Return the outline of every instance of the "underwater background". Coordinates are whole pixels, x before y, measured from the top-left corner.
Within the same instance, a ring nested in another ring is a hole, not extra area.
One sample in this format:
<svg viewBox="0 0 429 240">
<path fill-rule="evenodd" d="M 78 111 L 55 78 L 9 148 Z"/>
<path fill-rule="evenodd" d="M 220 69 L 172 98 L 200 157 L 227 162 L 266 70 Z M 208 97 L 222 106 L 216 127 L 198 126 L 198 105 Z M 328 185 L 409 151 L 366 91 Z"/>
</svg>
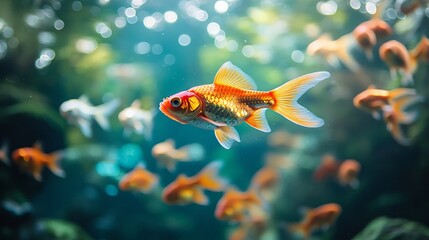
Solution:
<svg viewBox="0 0 429 240">
<path fill-rule="evenodd" d="M 291 223 L 301 222 L 307 212 L 324 204 L 335 203 L 342 207 L 336 220 L 317 223 L 308 239 L 429 239 L 429 62 L 422 57 L 412 72 L 412 82 L 404 83 L 404 73 L 392 74 L 388 64 L 379 57 L 379 46 L 390 40 L 397 40 L 408 49 L 414 49 L 429 32 L 429 2 L 422 0 L 352 0 L 348 1 L 276 0 L 189 0 L 167 1 L 145 0 L 0 0 L 0 142 L 3 160 L 0 165 L 0 239 L 303 239 L 302 234 L 292 231 Z M 261 132 L 245 124 L 236 127 L 242 140 L 226 150 L 216 141 L 213 132 L 173 121 L 158 110 L 159 104 L 166 97 L 198 85 L 211 84 L 218 69 L 228 60 L 253 78 L 260 91 L 269 91 L 298 76 L 317 71 L 328 71 L 330 76 L 302 96 L 298 102 L 326 122 L 321 128 L 307 128 L 294 124 L 273 111 L 265 113 L 272 132 Z M 163 189 L 181 174 L 193 176 L 214 160 L 221 162 L 220 176 L 227 180 L 229 187 L 243 192 L 249 187 L 256 172 L 270 163 L 276 170 L 275 186 L 268 189 L 268 197 L 262 200 L 263 223 L 253 223 L 251 217 L 242 222 L 225 221 L 215 217 L 217 203 L 225 193 L 206 191 L 209 202 L 206 206 L 193 203 L 183 205 L 167 204 L 161 196 Z M 422 98 L 409 109 L 417 114 L 414 122 L 400 126 L 408 143 L 398 141 L 386 127 L 389 119 L 377 118 L 353 105 L 353 98 L 371 86 L 386 90 L 408 87 Z M 308 45 L 326 33 L 334 39 L 349 35 L 360 24 L 375 17 L 383 19 L 392 29 L 392 33 L 374 44 L 368 55 L 353 38 L 345 44 L 333 43 L 338 49 L 330 55 L 308 50 Z M 90 119 L 91 135 L 86 134 L 75 124 L 70 123 L 60 110 L 62 104 L 72 99 L 83 99 L 94 106 L 116 102 L 115 108 L 107 114 L 108 128 L 95 119 Z M 15 149 L 37 147 L 45 153 L 62 152 L 58 162 L 66 176 L 57 176 L 44 165 L 40 181 L 28 170 L 35 167 L 16 160 Z M 350 158 L 359 163 L 353 184 L 341 184 L 334 175 L 318 180 L 314 176 L 326 156 L 334 156 L 337 165 Z M 149 120 L 153 127 L 148 135 L 137 132 L 127 133 L 117 114 L 134 103 L 155 115 Z M 147 193 L 120 189 L 118 184 L 124 176 L 140 164 L 159 178 L 157 188 Z M 176 148 L 193 145 L 187 160 L 178 160 L 173 171 L 161 165 L 152 147 L 167 140 L 173 140 Z M 339 52 L 348 54 L 360 68 L 354 68 L 343 61 Z M 243 229 L 244 233 L 233 235 L 237 229 Z M 425 51 L 429 60 L 429 45 Z"/>
</svg>

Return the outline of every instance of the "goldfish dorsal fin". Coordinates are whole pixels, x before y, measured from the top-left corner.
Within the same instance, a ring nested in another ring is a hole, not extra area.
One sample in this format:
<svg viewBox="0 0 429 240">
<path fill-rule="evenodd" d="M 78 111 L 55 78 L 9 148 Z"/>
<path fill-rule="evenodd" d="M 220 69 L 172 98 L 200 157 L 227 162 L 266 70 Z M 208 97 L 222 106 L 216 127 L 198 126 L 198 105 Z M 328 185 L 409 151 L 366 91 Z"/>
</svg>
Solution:
<svg viewBox="0 0 429 240">
<path fill-rule="evenodd" d="M 216 137 L 218 141 L 225 149 L 229 149 L 231 147 L 234 140 L 238 142 L 240 142 L 240 138 L 238 133 L 234 127 L 224 126 L 220 126 L 222 127 L 218 127 L 214 130 L 215 134 Z"/>
<path fill-rule="evenodd" d="M 232 63 L 228 61 L 221 66 L 216 75 L 214 79 L 214 84 L 217 85 L 224 85 L 231 86 L 237 88 L 249 90 L 256 90 L 256 85 L 251 77 L 249 76 L 236 66 L 232 64 Z"/>
<path fill-rule="evenodd" d="M 269 125 L 265 116 L 265 112 L 267 109 L 268 108 L 263 108 L 257 110 L 245 120 L 249 125 L 263 132 L 270 132 L 271 130 Z"/>
<path fill-rule="evenodd" d="M 140 108 L 141 104 L 140 105 L 140 101 L 141 100 L 137 99 L 133 101 L 131 105 L 131 107 L 136 108 Z"/>
</svg>

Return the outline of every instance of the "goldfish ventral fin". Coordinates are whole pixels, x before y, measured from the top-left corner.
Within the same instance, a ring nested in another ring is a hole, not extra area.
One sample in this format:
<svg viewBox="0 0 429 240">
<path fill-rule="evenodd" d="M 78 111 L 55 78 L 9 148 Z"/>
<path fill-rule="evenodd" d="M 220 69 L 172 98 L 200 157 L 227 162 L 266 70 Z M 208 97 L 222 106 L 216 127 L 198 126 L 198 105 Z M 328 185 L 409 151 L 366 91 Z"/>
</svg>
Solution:
<svg viewBox="0 0 429 240">
<path fill-rule="evenodd" d="M 269 125 L 265 116 L 265 112 L 267 108 L 263 108 L 256 110 L 254 113 L 245 120 L 249 125 L 263 132 L 270 132 L 271 130 Z"/>
<path fill-rule="evenodd" d="M 209 200 L 206 195 L 205 195 L 201 189 L 196 189 L 193 197 L 193 201 L 198 204 L 203 205 L 207 205 L 209 204 Z"/>
<path fill-rule="evenodd" d="M 236 66 L 232 64 L 232 63 L 228 61 L 221 66 L 216 75 L 214 79 L 214 84 L 217 85 L 224 85 L 231 86 L 237 88 L 249 90 L 256 90 L 256 85 L 251 77 L 249 76 Z"/>
<path fill-rule="evenodd" d="M 240 142 L 240 138 L 238 133 L 235 128 L 227 126 L 223 126 L 219 127 L 214 130 L 215 134 L 216 137 L 218 141 L 224 148 L 228 149 L 231 147 L 234 140 L 238 142 Z"/>
<path fill-rule="evenodd" d="M 270 108 L 272 109 L 294 123 L 306 127 L 319 127 L 323 125 L 324 121 L 299 104 L 298 104 L 297 100 L 308 90 L 323 80 L 330 76 L 329 72 L 322 71 L 304 75 L 287 82 L 281 86 L 271 91 L 275 100 L 275 104 Z"/>
</svg>

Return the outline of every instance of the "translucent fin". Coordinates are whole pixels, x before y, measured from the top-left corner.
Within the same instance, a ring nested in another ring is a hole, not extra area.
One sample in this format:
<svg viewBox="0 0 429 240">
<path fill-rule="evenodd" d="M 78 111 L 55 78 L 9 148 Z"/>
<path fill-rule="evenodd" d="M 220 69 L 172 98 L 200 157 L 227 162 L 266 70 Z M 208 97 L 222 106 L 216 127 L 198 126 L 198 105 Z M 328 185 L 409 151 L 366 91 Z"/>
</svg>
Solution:
<svg viewBox="0 0 429 240">
<path fill-rule="evenodd" d="M 271 108 L 275 111 L 283 116 L 289 120 L 299 125 L 307 127 L 319 127 L 323 125 L 324 121 L 320 118 L 316 116 L 308 110 L 302 106 L 297 103 L 297 100 L 308 90 L 317 84 L 321 81 L 329 77 L 331 75 L 327 72 L 316 72 L 310 74 L 304 75 L 292 80 L 287 82 L 281 86 L 271 91 L 276 102 Z"/>
<path fill-rule="evenodd" d="M 194 193 L 193 200 L 196 203 L 202 205 L 207 205 L 209 204 L 209 200 L 206 195 L 205 195 L 201 189 L 196 189 Z"/>
<path fill-rule="evenodd" d="M 86 119 L 80 118 L 79 118 L 77 122 L 80 129 L 82 133 L 85 137 L 90 138 L 92 136 L 92 132 L 90 124 Z"/>
<path fill-rule="evenodd" d="M 109 129 L 109 123 L 107 119 L 108 116 L 112 114 L 114 110 L 118 107 L 120 103 L 119 100 L 115 99 L 113 100 L 111 100 L 111 101 L 99 106 L 97 106 L 94 114 L 95 116 L 95 120 L 97 121 L 101 128 L 106 129 L 104 130 Z"/>
<path fill-rule="evenodd" d="M 234 127 L 224 126 L 223 126 L 216 128 L 214 131 L 216 137 L 218 141 L 225 149 L 229 149 L 231 147 L 234 140 L 238 142 L 240 142 L 240 138 L 238 133 Z"/>
<path fill-rule="evenodd" d="M 353 58 L 349 51 L 349 46 L 352 42 L 353 41 L 353 37 L 351 34 L 347 34 L 336 40 L 337 46 L 336 55 L 344 65 L 352 71 L 357 72 L 361 70 L 361 68 L 357 61 Z M 372 56 L 372 51 L 371 54 Z"/>
<path fill-rule="evenodd" d="M 201 171 L 198 176 L 199 185 L 203 188 L 213 191 L 221 191 L 227 185 L 227 181 L 223 179 L 219 176 L 219 171 L 222 166 L 223 165 L 221 161 L 215 161 L 210 163 L 202 170 Z"/>
<path fill-rule="evenodd" d="M 59 159 L 62 157 L 62 152 L 58 151 L 53 153 L 52 152 L 49 156 L 48 163 L 48 168 L 56 175 L 60 177 L 65 177 L 65 173 L 58 163 Z"/>
<path fill-rule="evenodd" d="M 203 159 L 205 155 L 205 151 L 202 145 L 197 143 L 192 144 L 186 145 L 178 149 L 180 151 L 186 151 L 187 153 L 187 159 L 185 160 L 194 161 L 199 161 Z"/>
<path fill-rule="evenodd" d="M 262 108 L 257 110 L 250 116 L 246 119 L 246 123 L 247 123 L 251 126 L 263 132 L 270 132 L 271 130 L 266 118 L 265 115 L 266 108 Z"/>
<path fill-rule="evenodd" d="M 256 85 L 251 77 L 249 76 L 236 66 L 232 64 L 232 63 L 228 61 L 222 65 L 215 76 L 214 80 L 214 84 L 217 85 L 224 85 L 231 86 L 237 88 L 249 90 L 256 90 Z"/>
<path fill-rule="evenodd" d="M 403 124 L 410 124 L 415 121 L 418 115 L 417 111 L 407 112 L 404 110 L 414 104 L 424 101 L 424 97 L 419 95 L 410 95 L 412 96 L 407 96 L 399 97 L 392 99 L 391 103 L 393 111 L 395 115 L 397 122 Z"/>
<path fill-rule="evenodd" d="M 8 142 L 6 141 L 4 142 L 3 142 L 0 152 L 0 161 L 6 164 L 7 165 L 9 165 L 10 161 L 10 160 L 7 153 L 8 151 Z"/>
</svg>

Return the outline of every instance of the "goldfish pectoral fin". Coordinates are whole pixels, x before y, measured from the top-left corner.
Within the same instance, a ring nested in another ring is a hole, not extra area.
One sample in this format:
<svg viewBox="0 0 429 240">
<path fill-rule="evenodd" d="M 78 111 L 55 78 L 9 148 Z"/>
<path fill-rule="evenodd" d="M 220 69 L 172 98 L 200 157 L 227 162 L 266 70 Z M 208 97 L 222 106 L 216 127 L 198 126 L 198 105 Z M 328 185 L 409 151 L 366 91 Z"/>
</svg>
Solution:
<svg viewBox="0 0 429 240">
<path fill-rule="evenodd" d="M 208 189 L 214 191 L 220 191 L 227 185 L 226 181 L 219 176 L 219 171 L 223 164 L 221 161 L 214 161 L 210 163 L 201 171 L 202 172 L 198 175 L 199 181 L 199 183 L 202 188 Z"/>
<path fill-rule="evenodd" d="M 249 76 L 236 66 L 232 64 L 232 63 L 228 61 L 222 65 L 215 76 L 214 80 L 214 84 L 217 85 L 223 85 L 232 86 L 236 88 L 244 89 L 249 90 L 256 90 L 256 85 L 250 76 Z"/>
<path fill-rule="evenodd" d="M 218 141 L 225 149 L 229 149 L 234 141 L 240 142 L 240 138 L 238 133 L 234 127 L 224 126 L 220 127 L 217 127 L 214 131 L 216 137 Z"/>
<path fill-rule="evenodd" d="M 259 109 L 257 110 L 251 115 L 246 119 L 246 123 L 247 123 L 251 126 L 263 132 L 270 132 L 271 130 L 266 118 L 265 115 L 266 108 L 262 108 L 264 109 Z"/>
<path fill-rule="evenodd" d="M 89 121 L 88 121 L 84 119 L 78 119 L 78 125 L 82 133 L 85 137 L 90 138 L 92 136 L 92 132 L 91 127 Z"/>
<path fill-rule="evenodd" d="M 203 159 L 205 155 L 205 151 L 202 145 L 197 143 L 192 144 L 186 145 L 177 150 L 181 151 L 185 151 L 187 156 L 187 160 L 192 161 L 199 161 Z"/>
<path fill-rule="evenodd" d="M 306 127 L 319 127 L 324 125 L 324 121 L 320 118 L 316 116 L 308 110 L 302 106 L 297 103 L 297 100 L 308 90 L 313 87 L 321 81 L 329 77 L 331 73 L 327 72 L 317 72 L 305 75 L 304 75 L 287 82 L 281 86 L 271 91 L 276 103 L 270 108 L 280 114 L 284 117 L 296 124 Z"/>
<path fill-rule="evenodd" d="M 198 204 L 203 205 L 207 205 L 209 204 L 209 200 L 207 196 L 205 195 L 201 189 L 197 189 L 199 190 L 196 190 L 193 198 L 193 201 Z"/>
<path fill-rule="evenodd" d="M 107 129 L 109 129 L 109 123 L 107 117 L 108 116 L 112 114 L 114 110 L 118 107 L 120 103 L 118 99 L 114 99 L 100 106 L 96 107 L 95 114 L 94 112 L 94 117 L 97 122 L 100 126 L 102 128 L 106 130 Z"/>
<path fill-rule="evenodd" d="M 39 170 L 35 170 L 32 172 L 32 176 L 35 177 L 33 178 L 40 182 L 42 181 L 41 170 L 41 169 Z"/>
<path fill-rule="evenodd" d="M 351 188 L 356 189 L 358 189 L 360 185 L 360 183 L 358 179 L 353 179 L 349 184 Z"/>
<path fill-rule="evenodd" d="M 373 117 L 375 118 L 373 119 L 379 120 L 381 117 L 380 113 L 377 111 L 375 110 L 371 112 Z"/>
</svg>

